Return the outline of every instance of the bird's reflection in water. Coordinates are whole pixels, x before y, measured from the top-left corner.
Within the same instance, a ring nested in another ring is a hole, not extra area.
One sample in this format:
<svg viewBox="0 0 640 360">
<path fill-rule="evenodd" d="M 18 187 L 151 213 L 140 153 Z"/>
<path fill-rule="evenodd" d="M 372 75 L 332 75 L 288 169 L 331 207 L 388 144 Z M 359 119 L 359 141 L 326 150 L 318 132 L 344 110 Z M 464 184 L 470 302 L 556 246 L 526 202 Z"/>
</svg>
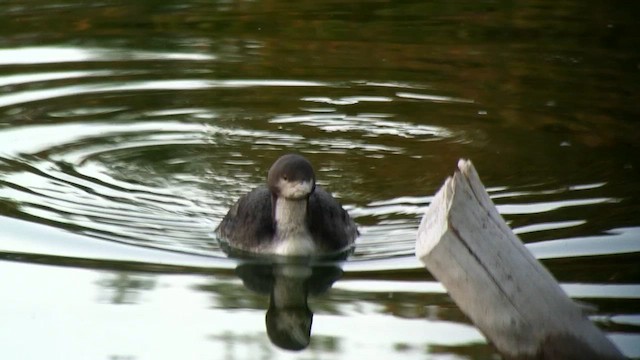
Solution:
<svg viewBox="0 0 640 360">
<path fill-rule="evenodd" d="M 335 263 L 312 264 L 307 261 L 293 261 L 289 259 L 285 261 L 259 262 L 247 262 L 240 265 L 236 268 L 236 272 L 248 289 L 260 293 L 270 295 L 270 303 L 266 315 L 266 325 L 267 333 L 272 343 L 281 348 L 289 350 L 304 350 L 310 342 L 313 313 L 308 307 L 307 298 L 324 293 L 342 276 L 343 270 Z"/>
</svg>

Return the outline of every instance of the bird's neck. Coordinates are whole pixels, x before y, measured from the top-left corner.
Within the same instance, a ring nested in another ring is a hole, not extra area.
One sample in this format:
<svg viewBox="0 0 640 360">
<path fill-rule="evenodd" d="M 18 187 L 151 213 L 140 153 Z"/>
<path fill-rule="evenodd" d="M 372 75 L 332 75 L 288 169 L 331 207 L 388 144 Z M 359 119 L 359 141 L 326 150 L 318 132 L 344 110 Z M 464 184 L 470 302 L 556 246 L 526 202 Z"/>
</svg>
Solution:
<svg viewBox="0 0 640 360">
<path fill-rule="evenodd" d="M 273 211 L 275 223 L 275 235 L 279 243 L 277 254 L 286 255 L 308 255 L 314 252 L 315 248 L 308 229 L 306 220 L 307 216 L 307 199 L 297 200 L 286 199 L 283 197 L 274 197 L 273 201 L 275 202 Z"/>
<path fill-rule="evenodd" d="M 287 232 L 285 233 L 295 232 L 306 228 L 307 199 L 297 200 L 292 200 L 282 197 L 273 199 L 275 200 L 274 213 L 274 218 L 276 225 L 276 229 L 280 232 Z"/>
</svg>

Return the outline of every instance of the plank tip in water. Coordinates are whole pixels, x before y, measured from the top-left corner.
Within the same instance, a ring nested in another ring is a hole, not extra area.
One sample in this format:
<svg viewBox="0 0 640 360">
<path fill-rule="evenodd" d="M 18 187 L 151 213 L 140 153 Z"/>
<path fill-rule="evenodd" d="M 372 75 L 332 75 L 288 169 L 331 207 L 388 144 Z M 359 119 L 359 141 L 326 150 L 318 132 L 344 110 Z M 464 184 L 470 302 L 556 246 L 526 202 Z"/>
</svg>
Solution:
<svg viewBox="0 0 640 360">
<path fill-rule="evenodd" d="M 436 279 L 442 283 L 454 301 L 506 359 L 537 359 L 562 358 L 579 359 L 602 358 L 613 359 L 622 358 L 621 354 L 599 329 L 586 317 L 564 292 L 553 276 L 528 250 L 506 223 L 495 207 L 470 160 L 460 159 L 455 173 L 445 181 L 424 214 L 417 234 L 416 255 Z"/>
</svg>

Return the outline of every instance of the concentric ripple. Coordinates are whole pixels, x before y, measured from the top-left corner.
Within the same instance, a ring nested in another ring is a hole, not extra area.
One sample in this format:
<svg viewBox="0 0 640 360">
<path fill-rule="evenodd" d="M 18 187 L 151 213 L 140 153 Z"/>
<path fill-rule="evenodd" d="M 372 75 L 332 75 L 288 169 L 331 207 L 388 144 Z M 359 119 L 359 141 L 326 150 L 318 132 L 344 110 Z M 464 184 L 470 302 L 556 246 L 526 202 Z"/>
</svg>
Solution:
<svg viewBox="0 0 640 360">
<path fill-rule="evenodd" d="M 0 190 L 0 198 L 18 203 L 18 209 L 23 215 L 97 238 L 168 249 L 193 252 L 212 242 L 209 235 L 212 224 L 207 221 L 217 212 L 211 202 L 216 199 L 203 188 L 180 179 L 166 176 L 140 164 L 140 168 L 117 160 L 125 152 L 127 158 L 146 151 L 161 152 L 170 144 L 185 146 L 195 143 L 202 127 L 185 124 L 139 124 L 132 126 L 128 124 L 116 125 L 101 124 L 62 126 L 14 128 L 9 135 L 24 139 L 46 139 L 39 143 L 35 142 L 15 149 L 20 157 L 4 160 L 6 169 L 0 177 L 3 186 Z M 38 131 L 48 134 L 51 139 L 37 135 Z M 128 140 L 114 142 L 114 138 Z"/>
<path fill-rule="evenodd" d="M 0 50 L 0 66 L 21 66 L 20 71 L 0 78 L 0 110 L 5 120 L 0 129 L 0 203 L 4 215 L 51 226 L 85 236 L 87 242 L 95 242 L 94 256 L 113 244 L 175 252 L 218 259 L 225 257 L 211 233 L 236 198 L 264 181 L 264 175 L 272 160 L 284 152 L 302 152 L 317 165 L 319 182 L 332 190 L 359 224 L 362 235 L 348 268 L 357 271 L 420 267 L 412 255 L 418 224 L 435 191 L 452 169 L 447 166 L 431 170 L 426 178 L 420 168 L 424 162 L 449 149 L 449 144 L 474 144 L 485 139 L 483 132 L 452 127 L 437 118 L 440 111 L 483 113 L 473 99 L 433 92 L 428 84 L 381 81 L 326 82 L 288 79 L 220 79 L 208 76 L 211 64 L 219 60 L 215 54 L 141 51 L 130 54 L 116 49 L 79 49 L 71 47 L 31 47 Z M 603 192 L 607 182 L 593 182 L 563 187 L 547 184 L 493 187 L 489 189 L 501 212 L 540 257 L 567 257 L 640 251 L 638 244 L 622 234 L 638 232 L 634 227 L 611 229 L 607 247 L 573 230 L 589 226 L 588 210 L 622 201 Z M 42 253 L 51 252 L 51 243 L 36 246 L 32 242 L 6 241 L 2 251 Z M 418 119 L 403 110 L 412 106 L 426 106 L 433 114 Z M 157 252 L 137 254 L 133 260 L 147 262 L 160 261 Z M 83 70 L 65 71 L 63 64 L 83 63 Z M 60 244 L 66 256 L 74 256 L 73 248 Z M 7 221 L 7 229 L 21 227 Z"/>
</svg>

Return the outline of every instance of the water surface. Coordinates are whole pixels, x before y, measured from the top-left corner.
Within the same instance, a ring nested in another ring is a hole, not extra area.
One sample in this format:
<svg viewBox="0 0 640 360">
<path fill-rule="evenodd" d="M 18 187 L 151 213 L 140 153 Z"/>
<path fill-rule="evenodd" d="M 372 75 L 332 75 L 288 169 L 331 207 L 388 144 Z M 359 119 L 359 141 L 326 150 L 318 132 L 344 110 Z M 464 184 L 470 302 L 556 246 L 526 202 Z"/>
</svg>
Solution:
<svg viewBox="0 0 640 360">
<path fill-rule="evenodd" d="M 528 1 L 517 5 L 488 2 L 429 3 L 364 1 L 348 4 L 326 1 L 152 2 L 121 3 L 112 0 L 93 3 L 30 0 L 2 2 L 0 32 L 0 267 L 6 316 L 1 336 L 3 357 L 84 359 L 241 358 L 494 358 L 498 355 L 412 254 L 416 230 L 424 210 L 460 158 L 471 158 L 501 214 L 534 254 L 547 266 L 572 298 L 596 306 L 592 318 L 627 356 L 640 358 L 640 154 L 640 104 L 640 29 L 638 5 L 626 3 Z M 271 162 L 286 152 L 301 152 L 315 164 L 319 183 L 334 192 L 359 225 L 362 236 L 340 279 L 308 298 L 314 315 L 310 346 L 302 352 L 287 352 L 271 344 L 264 327 L 270 294 L 246 287 L 235 268 L 240 264 L 223 253 L 211 233 L 238 196 L 263 182 Z"/>
</svg>

